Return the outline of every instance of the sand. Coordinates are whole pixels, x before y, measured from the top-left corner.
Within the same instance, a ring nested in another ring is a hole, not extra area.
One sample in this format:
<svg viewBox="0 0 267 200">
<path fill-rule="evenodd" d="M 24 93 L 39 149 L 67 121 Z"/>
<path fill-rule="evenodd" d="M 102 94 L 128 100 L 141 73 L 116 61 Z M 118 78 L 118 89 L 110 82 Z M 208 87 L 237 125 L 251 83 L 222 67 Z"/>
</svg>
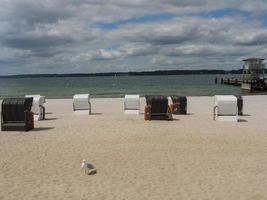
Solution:
<svg viewBox="0 0 267 200">
<path fill-rule="evenodd" d="M 36 122 L 34 130 L 29 132 L 0 132 L 0 200 L 25 199 L 29 200 L 44 199 L 48 200 L 61 199 L 114 199 L 118 200 L 123 199 L 210 199 L 214 200 L 227 199 L 262 200 L 267 198 L 267 96 L 248 96 L 244 97 L 245 114 L 238 123 L 224 122 L 215 122 L 212 118 L 213 97 L 188 97 L 188 116 L 174 115 L 175 121 L 145 121 L 142 115 L 123 115 L 123 99 L 115 98 L 91 99 L 93 115 L 74 115 L 72 111 L 72 99 L 48 99 L 46 104 L 47 114 L 47 120 Z M 97 173 L 93 175 L 85 175 L 81 169 L 81 163 L 84 158 L 96 167 Z M 144 98 L 140 106 L 144 107 Z"/>
</svg>

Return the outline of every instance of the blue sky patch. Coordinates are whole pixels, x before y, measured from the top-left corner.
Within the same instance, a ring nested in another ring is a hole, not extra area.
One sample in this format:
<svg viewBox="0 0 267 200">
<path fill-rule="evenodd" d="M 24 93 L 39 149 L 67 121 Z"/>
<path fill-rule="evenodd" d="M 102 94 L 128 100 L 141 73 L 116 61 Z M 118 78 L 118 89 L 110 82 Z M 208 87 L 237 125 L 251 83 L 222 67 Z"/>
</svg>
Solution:
<svg viewBox="0 0 267 200">
<path fill-rule="evenodd" d="M 122 25 L 129 24 L 136 24 L 148 22 L 166 21 L 173 19 L 176 15 L 169 13 L 160 13 L 162 14 L 146 15 L 140 17 L 136 17 L 124 20 L 122 20 L 110 23 L 99 23 L 96 25 L 100 28 L 105 29 L 113 29 L 117 28 Z"/>
<path fill-rule="evenodd" d="M 249 12 L 242 11 L 238 9 L 231 8 L 227 8 L 225 9 L 221 9 L 207 12 L 203 12 L 196 14 L 192 14 L 195 15 L 200 16 L 206 18 L 220 18 L 230 16 L 234 16 L 239 15 L 246 18 L 251 16 Z"/>
</svg>

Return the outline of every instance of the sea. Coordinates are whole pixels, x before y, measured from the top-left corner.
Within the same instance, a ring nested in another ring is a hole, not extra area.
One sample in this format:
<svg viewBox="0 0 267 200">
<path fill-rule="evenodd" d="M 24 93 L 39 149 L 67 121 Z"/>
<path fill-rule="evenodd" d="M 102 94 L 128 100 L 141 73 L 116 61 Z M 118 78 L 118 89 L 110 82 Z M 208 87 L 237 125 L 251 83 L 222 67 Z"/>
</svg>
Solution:
<svg viewBox="0 0 267 200">
<path fill-rule="evenodd" d="M 45 96 L 48 98 L 69 98 L 76 94 L 88 93 L 94 97 L 121 97 L 127 94 L 138 94 L 142 96 L 147 95 L 173 95 L 196 96 L 210 96 L 222 94 L 235 94 L 250 95 L 250 93 L 242 90 L 238 86 L 221 85 L 219 80 L 223 77 L 233 77 L 239 75 L 204 75 L 174 75 L 142 76 L 113 76 L 81 77 L 51 77 L 45 78 L 41 77 L 27 78 L 0 78 L 0 97 L 2 98 L 6 97 L 23 96 L 26 94 L 40 94 Z M 218 84 L 215 84 L 215 80 L 216 76 L 218 80 Z"/>
</svg>

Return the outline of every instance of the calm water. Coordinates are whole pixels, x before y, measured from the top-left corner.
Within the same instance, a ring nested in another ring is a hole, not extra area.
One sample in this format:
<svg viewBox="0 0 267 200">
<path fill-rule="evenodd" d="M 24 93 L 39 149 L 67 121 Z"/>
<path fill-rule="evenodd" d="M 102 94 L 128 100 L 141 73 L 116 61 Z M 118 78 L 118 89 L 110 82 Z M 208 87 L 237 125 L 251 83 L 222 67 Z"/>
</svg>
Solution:
<svg viewBox="0 0 267 200">
<path fill-rule="evenodd" d="M 240 87 L 221 85 L 214 85 L 214 79 L 216 75 L 173 75 L 171 76 L 128 76 L 106 77 L 64 77 L 60 78 L 56 77 L 50 78 L 8 78 L 0 79 L 0 97 L 13 96 L 21 96 L 27 94 L 39 94 L 44 95 L 47 97 L 70 97 L 76 93 L 89 93 L 96 97 L 97 96 L 101 97 L 108 96 L 122 96 L 125 94 L 138 94 L 142 95 L 149 94 L 154 94 L 173 95 L 171 94 L 194 96 L 222 94 L 242 94 Z M 217 75 L 219 82 L 221 76 Z"/>
</svg>

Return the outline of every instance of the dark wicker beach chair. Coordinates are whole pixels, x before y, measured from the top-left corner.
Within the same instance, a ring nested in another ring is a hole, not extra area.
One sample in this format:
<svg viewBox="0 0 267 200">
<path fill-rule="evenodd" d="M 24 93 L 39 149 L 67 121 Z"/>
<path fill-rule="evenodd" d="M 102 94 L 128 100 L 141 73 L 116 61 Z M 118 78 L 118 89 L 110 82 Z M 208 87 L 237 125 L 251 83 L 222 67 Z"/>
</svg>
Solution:
<svg viewBox="0 0 267 200">
<path fill-rule="evenodd" d="M 182 114 L 186 115 L 187 113 L 187 97 L 185 96 L 173 96 L 175 95 L 171 96 L 172 104 L 170 105 L 172 114 Z"/>
<path fill-rule="evenodd" d="M 154 97 L 151 95 L 145 95 L 146 103 L 146 105 L 151 105 L 151 97 Z"/>
<path fill-rule="evenodd" d="M 145 116 L 145 120 L 172 120 L 172 115 L 170 111 L 170 109 L 168 105 L 168 98 L 164 96 L 146 96 L 146 101 L 147 105 L 145 106 L 145 110 L 144 114 Z"/>
<path fill-rule="evenodd" d="M 2 103 L 1 122 L 1 130 L 4 131 L 28 131 L 34 128 L 34 125 L 33 114 L 31 111 L 32 104 L 33 100 L 33 98 L 5 98 L 7 99 L 3 99 Z"/>
<path fill-rule="evenodd" d="M 238 114 L 238 115 L 242 116 L 243 114 L 243 99 L 241 95 L 235 95 L 237 99 Z"/>
</svg>

